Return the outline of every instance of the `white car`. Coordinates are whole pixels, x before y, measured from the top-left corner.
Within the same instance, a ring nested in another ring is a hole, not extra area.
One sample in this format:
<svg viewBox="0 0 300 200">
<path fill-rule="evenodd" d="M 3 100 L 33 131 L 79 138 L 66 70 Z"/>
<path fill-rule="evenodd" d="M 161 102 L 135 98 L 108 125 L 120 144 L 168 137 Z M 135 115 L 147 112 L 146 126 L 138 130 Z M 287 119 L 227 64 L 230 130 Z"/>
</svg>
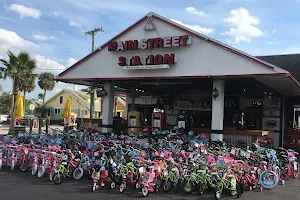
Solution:
<svg viewBox="0 0 300 200">
<path fill-rule="evenodd" d="M 0 124 L 4 124 L 7 123 L 8 117 L 8 115 L 0 115 Z"/>
</svg>

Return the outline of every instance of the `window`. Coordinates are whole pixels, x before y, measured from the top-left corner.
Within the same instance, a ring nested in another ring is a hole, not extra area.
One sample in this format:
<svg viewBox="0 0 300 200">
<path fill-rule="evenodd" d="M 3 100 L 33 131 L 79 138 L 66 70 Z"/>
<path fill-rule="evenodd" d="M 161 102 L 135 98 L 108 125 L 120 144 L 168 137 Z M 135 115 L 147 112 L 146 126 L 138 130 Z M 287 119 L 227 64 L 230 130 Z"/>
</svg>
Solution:
<svg viewBox="0 0 300 200">
<path fill-rule="evenodd" d="M 60 109 L 54 109 L 54 113 L 56 114 L 60 114 Z"/>
<path fill-rule="evenodd" d="M 84 112 L 84 115 L 88 115 L 88 111 L 86 109 Z"/>
<path fill-rule="evenodd" d="M 63 104 L 63 96 L 60 96 L 60 104 Z"/>
</svg>

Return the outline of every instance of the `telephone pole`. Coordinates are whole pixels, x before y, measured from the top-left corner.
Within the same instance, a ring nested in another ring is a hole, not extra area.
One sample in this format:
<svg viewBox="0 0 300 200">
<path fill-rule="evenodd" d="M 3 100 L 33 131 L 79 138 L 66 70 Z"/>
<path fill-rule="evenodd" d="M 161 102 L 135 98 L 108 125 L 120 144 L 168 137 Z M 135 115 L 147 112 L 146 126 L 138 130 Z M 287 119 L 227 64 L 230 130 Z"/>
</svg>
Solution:
<svg viewBox="0 0 300 200">
<path fill-rule="evenodd" d="M 95 95 L 96 89 L 91 87 L 90 96 L 90 118 L 92 119 L 94 118 L 95 110 Z M 95 49 L 95 36 L 97 32 L 104 32 L 104 31 L 101 26 L 101 28 L 96 28 L 90 31 L 86 32 L 85 31 L 85 35 L 93 36 L 92 37 L 92 51 L 96 50 Z M 101 114 L 102 112 L 103 106 L 103 102 L 101 97 Z M 96 117 L 98 117 L 97 115 Z"/>
<path fill-rule="evenodd" d="M 94 42 L 95 36 L 97 32 L 103 32 L 105 31 L 101 28 L 103 27 L 99 28 L 96 28 L 90 31 L 86 32 L 85 31 L 85 35 L 93 36 L 92 37 L 92 51 L 94 51 L 95 47 L 94 46 Z"/>
</svg>

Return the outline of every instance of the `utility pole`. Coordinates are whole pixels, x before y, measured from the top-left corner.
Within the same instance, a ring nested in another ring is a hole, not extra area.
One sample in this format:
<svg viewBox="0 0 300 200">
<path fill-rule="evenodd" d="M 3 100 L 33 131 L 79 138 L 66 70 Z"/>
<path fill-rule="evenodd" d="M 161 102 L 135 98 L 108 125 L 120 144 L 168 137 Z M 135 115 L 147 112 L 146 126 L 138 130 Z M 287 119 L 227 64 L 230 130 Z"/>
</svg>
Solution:
<svg viewBox="0 0 300 200">
<path fill-rule="evenodd" d="M 105 31 L 101 28 L 103 27 L 99 28 L 96 28 L 90 31 L 86 32 L 85 31 L 85 35 L 93 36 L 92 37 L 92 51 L 94 51 L 95 47 L 94 46 L 94 42 L 95 36 L 97 32 L 103 32 Z"/>
<path fill-rule="evenodd" d="M 95 93 L 96 89 L 92 88 L 91 87 L 90 100 L 90 118 L 92 119 L 94 118 L 95 110 Z M 85 35 L 93 36 L 92 37 L 92 51 L 96 50 L 95 49 L 95 36 L 97 32 L 104 32 L 102 28 L 102 27 L 100 28 L 96 28 L 90 31 L 86 32 L 85 31 Z M 103 103 L 101 98 L 101 100 L 101 113 L 102 111 L 102 105 Z"/>
</svg>

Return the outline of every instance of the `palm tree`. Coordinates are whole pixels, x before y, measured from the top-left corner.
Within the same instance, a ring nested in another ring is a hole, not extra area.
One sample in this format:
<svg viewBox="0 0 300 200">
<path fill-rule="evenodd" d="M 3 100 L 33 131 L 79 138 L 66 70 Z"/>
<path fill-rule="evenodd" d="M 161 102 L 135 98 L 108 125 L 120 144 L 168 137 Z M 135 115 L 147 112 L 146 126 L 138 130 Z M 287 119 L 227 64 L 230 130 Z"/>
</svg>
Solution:
<svg viewBox="0 0 300 200">
<path fill-rule="evenodd" d="M 39 93 L 38 95 L 38 99 L 41 100 L 43 99 L 44 95 L 43 93 Z"/>
<path fill-rule="evenodd" d="M 46 93 L 47 89 L 49 91 L 53 90 L 55 86 L 54 75 L 52 73 L 48 72 L 43 72 L 45 73 L 41 73 L 39 76 L 38 84 L 41 89 L 44 90 L 43 99 L 43 104 L 45 101 Z"/>
<path fill-rule="evenodd" d="M 4 67 L 0 67 L 0 79 L 3 79 L 4 77 L 5 68 Z M 0 91 L 4 90 L 3 89 L 1 85 L 0 86 Z M 0 60 L 1 62 L 1 58 Z"/>
<path fill-rule="evenodd" d="M 23 91 L 23 104 L 25 105 L 26 95 L 27 91 L 29 93 L 33 91 L 34 90 L 36 85 L 35 84 L 35 80 L 37 76 L 36 74 L 29 74 L 25 76 L 22 80 L 20 86 L 20 88 L 19 88 L 22 93 Z M 24 107 L 24 113 L 25 111 L 25 106 Z"/>
<path fill-rule="evenodd" d="M 12 130 L 15 123 L 15 120 L 13 116 L 15 100 L 17 94 L 20 89 L 21 83 L 24 77 L 29 76 L 27 75 L 33 74 L 34 69 L 37 67 L 36 62 L 34 59 L 30 58 L 30 56 L 27 52 L 21 51 L 17 56 L 15 55 L 10 51 L 8 51 L 8 55 L 9 59 L 8 61 L 1 59 L 0 60 L 2 63 L 6 68 L 1 68 L 1 71 L 3 71 L 3 78 L 10 77 L 12 80 L 13 84 L 12 88 L 12 92 L 11 111 L 11 116 L 10 133 L 12 133 Z"/>
<path fill-rule="evenodd" d="M 1 67 L 0 68 L 0 79 L 3 79 L 4 77 L 4 73 L 6 69 L 7 68 Z M 0 60 L 2 63 L 2 59 L 0 59 Z"/>
<path fill-rule="evenodd" d="M 90 118 L 94 118 L 95 110 L 95 94 L 97 91 L 101 91 L 102 89 L 97 88 L 93 87 L 87 87 L 87 88 L 80 90 L 84 92 L 85 92 L 90 95 Z"/>
</svg>

